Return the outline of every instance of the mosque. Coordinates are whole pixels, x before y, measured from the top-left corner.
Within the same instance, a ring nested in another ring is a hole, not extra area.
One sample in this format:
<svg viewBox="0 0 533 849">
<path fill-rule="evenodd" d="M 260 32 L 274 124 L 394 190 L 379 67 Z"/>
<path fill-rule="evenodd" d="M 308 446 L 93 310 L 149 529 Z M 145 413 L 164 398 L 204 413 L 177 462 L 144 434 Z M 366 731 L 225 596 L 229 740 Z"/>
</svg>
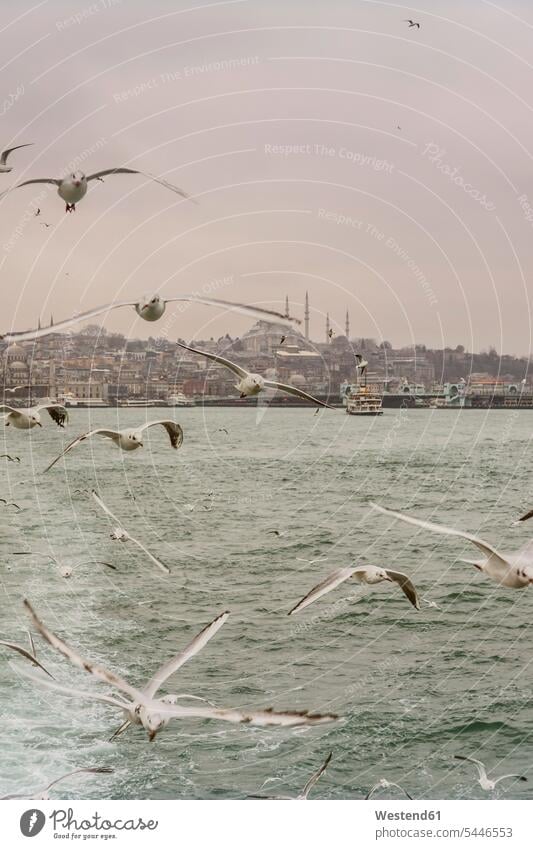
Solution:
<svg viewBox="0 0 533 849">
<path fill-rule="evenodd" d="M 255 323 L 240 339 L 243 352 L 272 354 L 291 349 L 293 354 L 298 352 L 311 350 L 316 351 L 317 345 L 311 342 L 309 334 L 310 310 L 308 293 L 306 291 L 304 317 L 304 330 L 302 334 L 297 325 L 290 329 L 283 325 L 279 325 L 261 320 Z M 324 342 L 318 344 L 329 345 L 334 337 L 328 312 L 325 321 L 325 335 Z M 345 335 L 349 340 L 350 332 L 350 324 L 349 313 L 347 309 L 345 320 Z M 285 316 L 290 317 L 289 299 L 286 295 L 285 304 Z M 285 338 L 281 349 L 281 338 Z"/>
</svg>

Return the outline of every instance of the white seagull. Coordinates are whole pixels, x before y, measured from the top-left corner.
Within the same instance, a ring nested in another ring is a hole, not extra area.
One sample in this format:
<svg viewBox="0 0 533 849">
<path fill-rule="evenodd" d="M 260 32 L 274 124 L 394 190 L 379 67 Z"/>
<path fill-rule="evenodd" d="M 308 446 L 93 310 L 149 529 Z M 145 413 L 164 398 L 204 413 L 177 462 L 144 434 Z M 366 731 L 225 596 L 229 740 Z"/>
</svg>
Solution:
<svg viewBox="0 0 533 849">
<path fill-rule="evenodd" d="M 302 398 L 320 406 L 335 409 L 329 405 L 317 399 L 305 392 L 293 386 L 265 379 L 261 375 L 249 372 L 221 356 L 201 351 L 182 343 L 178 342 L 179 346 L 193 353 L 207 358 L 226 367 L 238 377 L 239 381 L 235 387 L 240 393 L 241 398 L 250 396 L 254 396 L 266 389 L 279 390 L 291 395 Z"/>
<path fill-rule="evenodd" d="M 420 610 L 420 601 L 415 587 L 407 575 L 388 569 L 384 569 L 370 564 L 360 567 L 347 567 L 336 570 L 327 577 L 320 583 L 311 589 L 309 593 L 290 610 L 288 615 L 294 614 L 305 608 L 324 595 L 328 593 L 347 580 L 353 578 L 363 584 L 372 585 L 385 581 L 397 583 L 416 610 Z"/>
<path fill-rule="evenodd" d="M 95 501 L 101 508 L 117 525 L 110 535 L 112 539 L 124 543 L 129 541 L 137 545 L 160 570 L 166 574 L 170 574 L 169 567 L 149 552 L 141 542 L 134 538 L 121 526 L 119 521 L 93 489 L 92 494 Z"/>
<path fill-rule="evenodd" d="M 80 691 L 68 686 L 59 684 L 23 668 L 17 668 L 18 672 L 38 683 L 67 695 L 80 697 L 87 701 L 101 701 L 120 709 L 129 723 L 143 726 L 151 742 L 157 733 L 174 718 L 199 718 L 245 724 L 263 727 L 273 725 L 290 727 L 322 724 L 338 719 L 335 715 L 310 714 L 306 711 L 296 712 L 275 712 L 271 710 L 225 709 L 202 705 L 187 707 L 172 703 L 179 697 L 170 695 L 156 699 L 156 694 L 164 682 L 191 658 L 195 656 L 220 629 L 229 616 L 228 612 L 221 613 L 193 639 L 184 650 L 170 659 L 158 669 L 142 690 L 133 687 L 118 675 L 84 658 L 54 634 L 40 621 L 29 602 L 25 599 L 24 604 L 36 627 L 48 643 L 66 657 L 72 664 L 119 691 L 121 696 L 115 697 L 100 694 Z"/>
<path fill-rule="evenodd" d="M 4 404 L 0 404 L 0 413 L 6 413 L 5 421 L 7 426 L 11 425 L 18 429 L 28 430 L 37 426 L 42 427 L 40 412 L 46 410 L 52 419 L 59 427 L 64 428 L 65 424 L 69 421 L 68 413 L 64 406 L 56 403 L 44 403 L 34 407 L 19 409 Z"/>
<path fill-rule="evenodd" d="M 180 425 L 172 420 L 156 420 L 147 423 L 135 429 L 130 428 L 118 431 L 102 428 L 98 428 L 82 434 L 71 442 L 66 447 L 46 468 L 44 472 L 48 471 L 64 456 L 82 442 L 96 435 L 104 437 L 111 441 L 119 448 L 124 451 L 132 451 L 143 447 L 143 432 L 150 428 L 159 425 L 165 428 L 170 440 L 171 448 L 178 449 L 183 443 L 183 431 Z"/>
<path fill-rule="evenodd" d="M 29 650 L 19 644 L 16 644 L 8 641 L 0 640 L 0 644 L 18 653 L 30 661 L 35 666 L 39 668 L 51 678 L 55 678 L 43 665 L 37 658 L 36 649 L 31 632 L 28 631 L 29 644 L 30 646 Z"/>
<path fill-rule="evenodd" d="M 478 773 L 478 781 L 483 790 L 489 791 L 494 790 L 497 784 L 503 780 L 509 778 L 513 778 L 526 783 L 528 779 L 524 776 L 519 774 L 509 774 L 503 775 L 498 778 L 493 780 L 488 778 L 485 765 L 479 760 L 468 756 L 458 755 L 454 755 L 456 759 L 469 762 L 475 765 Z"/>
<path fill-rule="evenodd" d="M 332 753 L 330 752 L 323 764 L 320 767 L 309 779 L 300 793 L 296 797 L 286 796 L 251 795 L 247 798 L 256 799 L 287 800 L 307 800 L 310 791 L 318 781 L 328 766 L 332 758 Z"/>
<path fill-rule="evenodd" d="M 31 556 L 38 557 L 44 557 L 48 558 L 54 562 L 61 577 L 69 579 L 72 576 L 74 569 L 78 568 L 85 565 L 103 565 L 111 569 L 116 571 L 116 567 L 112 564 L 104 561 L 96 560 L 90 560 L 73 563 L 68 564 L 49 553 L 44 554 L 36 552 L 30 552 Z"/>
<path fill-rule="evenodd" d="M 0 198 L 18 188 L 32 184 L 52 184 L 57 186 L 57 193 L 66 204 L 65 212 L 74 212 L 76 205 L 83 199 L 87 192 L 89 182 L 94 180 L 103 181 L 103 177 L 116 174 L 139 174 L 152 180 L 186 199 L 191 199 L 189 195 L 179 188 L 170 183 L 147 172 L 129 168 L 120 167 L 102 170 L 86 176 L 82 171 L 76 171 L 64 178 L 41 178 L 26 180 L 6 190 L 0 194 Z"/>
<path fill-rule="evenodd" d="M 35 791 L 31 794 L 11 795 L 0 797 L 1 800 L 18 799 L 27 799 L 46 800 L 51 799 L 47 792 L 58 783 L 74 775 L 83 773 L 88 774 L 110 774 L 114 772 L 113 768 L 105 767 L 88 767 L 74 770 L 63 775 L 55 779 L 44 788 Z"/>
<path fill-rule="evenodd" d="M 515 552 L 500 552 L 490 544 L 475 536 L 455 529 L 414 518 L 400 512 L 389 510 L 371 502 L 373 508 L 384 514 L 430 531 L 446 535 L 455 536 L 470 541 L 483 552 L 484 557 L 479 560 L 472 560 L 461 558 L 461 562 L 472 565 L 502 586 L 512 588 L 524 588 L 533 583 L 533 541 L 526 543 L 522 548 Z"/>
<path fill-rule="evenodd" d="M 112 302 L 106 305 L 100 306 L 58 322 L 49 326 L 23 331 L 14 331 L 0 335 L 0 340 L 10 343 L 15 341 L 19 342 L 33 340 L 58 332 L 65 330 L 81 322 L 122 307 L 133 307 L 139 317 L 147 321 L 154 322 L 161 318 L 165 311 L 168 304 L 180 302 L 195 303 L 208 306 L 215 306 L 226 310 L 240 313 L 264 321 L 271 321 L 277 324 L 283 323 L 291 327 L 293 323 L 299 324 L 300 320 L 283 315 L 273 310 L 196 295 L 188 295 L 176 297 L 166 298 L 154 293 L 144 295 L 133 300 Z"/>
<path fill-rule="evenodd" d="M 405 794 L 408 799 L 412 800 L 412 796 L 409 795 L 405 789 L 395 782 L 391 782 L 384 778 L 382 778 L 374 784 L 365 798 L 366 800 L 370 799 L 375 792 L 379 789 L 387 789 L 393 787 L 395 787 Z"/>
<path fill-rule="evenodd" d="M 4 393 L 7 394 L 13 394 L 19 390 L 22 389 L 31 387 L 29 383 L 24 385 L 19 385 L 14 387 L 8 388 L 9 387 L 4 387 Z"/>
<path fill-rule="evenodd" d="M 12 167 L 7 165 L 7 159 L 10 154 L 15 150 L 23 148 L 27 146 L 32 146 L 33 143 L 28 143 L 26 144 L 18 145 L 7 149 L 3 151 L 0 156 L 0 173 L 8 173 L 12 171 Z"/>
</svg>

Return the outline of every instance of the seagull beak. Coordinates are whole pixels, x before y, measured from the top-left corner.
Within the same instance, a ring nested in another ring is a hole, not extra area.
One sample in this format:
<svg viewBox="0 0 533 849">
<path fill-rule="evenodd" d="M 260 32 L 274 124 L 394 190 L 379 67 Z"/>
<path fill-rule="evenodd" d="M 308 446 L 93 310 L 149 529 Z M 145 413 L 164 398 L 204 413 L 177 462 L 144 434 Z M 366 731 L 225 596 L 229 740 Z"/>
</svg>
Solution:
<svg viewBox="0 0 533 849">
<path fill-rule="evenodd" d="M 42 427 L 42 423 L 41 422 L 37 422 L 37 425 L 40 427 Z"/>
<path fill-rule="evenodd" d="M 155 731 L 149 731 L 148 737 L 149 735 L 149 742 L 153 742 L 157 732 Z"/>
<path fill-rule="evenodd" d="M 142 442 L 139 442 L 140 447 L 144 447 Z"/>
</svg>

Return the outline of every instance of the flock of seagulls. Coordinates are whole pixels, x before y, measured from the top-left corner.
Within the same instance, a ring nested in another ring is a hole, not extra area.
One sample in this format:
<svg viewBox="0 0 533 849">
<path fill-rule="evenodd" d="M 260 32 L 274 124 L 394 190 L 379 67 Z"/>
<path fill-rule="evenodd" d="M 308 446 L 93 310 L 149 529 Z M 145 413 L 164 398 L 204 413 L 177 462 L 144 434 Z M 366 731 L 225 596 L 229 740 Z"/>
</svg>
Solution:
<svg viewBox="0 0 533 849">
<path fill-rule="evenodd" d="M 161 663 L 147 682 L 136 687 L 117 673 L 83 655 L 47 627 L 27 598 L 22 601 L 32 627 L 56 654 L 91 678 L 97 686 L 84 690 L 71 683 L 63 683 L 39 660 L 32 632 L 28 630 L 28 645 L 0 639 L 0 645 L 24 659 L 24 664 L 9 663 L 13 670 L 37 690 L 45 689 L 70 698 L 74 704 L 101 703 L 115 709 L 123 719 L 109 739 L 113 742 L 133 726 L 142 729 L 151 743 L 173 720 L 200 720 L 264 727 L 276 726 L 290 728 L 316 726 L 339 721 L 337 714 L 298 710 L 249 709 L 217 706 L 200 694 L 166 692 L 166 681 L 207 646 L 229 620 L 229 611 L 220 612 L 181 651 Z M 6 343 L 36 340 L 117 309 L 132 307 L 140 318 L 151 323 L 161 319 L 169 303 L 186 302 L 230 310 L 288 327 L 301 321 L 270 309 L 194 295 L 167 297 L 154 293 L 130 300 L 117 301 L 82 312 L 50 326 L 0 334 L 0 340 Z M 399 520 L 429 532 L 457 537 L 472 543 L 482 554 L 476 560 L 463 560 L 503 587 L 522 589 L 533 583 L 533 541 L 514 552 L 503 552 L 476 536 L 371 503 L 371 508 L 393 520 Z M 421 598 L 409 575 L 371 563 L 337 568 L 316 585 L 288 611 L 288 616 L 300 613 L 348 580 L 372 587 L 383 582 L 397 586 L 414 609 L 419 611 Z M 54 186 L 68 213 L 73 213 L 88 192 L 89 184 L 116 175 L 136 175 L 145 177 L 188 201 L 196 202 L 184 190 L 146 171 L 118 166 L 88 174 L 77 171 L 62 177 L 31 178 L 15 184 L 0 194 L 0 199 L 27 185 L 46 184 Z M 172 449 L 181 449 L 185 437 L 181 425 L 170 419 L 160 419 L 122 430 L 98 427 L 76 436 L 43 471 L 48 472 L 63 458 L 80 445 L 98 435 L 125 453 L 143 448 L 146 431 L 154 427 L 165 428 Z M 226 368 L 236 376 L 235 387 L 241 398 L 257 396 L 264 391 L 279 391 L 305 400 L 318 407 L 333 408 L 297 387 L 268 379 L 219 356 L 179 342 L 182 349 Z M 43 426 L 41 415 L 44 411 L 59 428 L 67 426 L 70 416 L 63 405 L 50 401 L 22 409 L 4 403 L 0 405 L 7 426 L 23 431 Z M 136 546 L 159 572 L 168 577 L 171 569 L 128 532 L 96 491 L 91 491 L 93 501 L 112 523 L 111 540 Z M 72 770 L 51 781 L 46 787 L 21 795 L 6 795 L 3 799 L 49 799 L 49 791 L 60 782 L 77 775 L 111 774 L 112 768 L 91 765 Z M 475 765 L 481 789 L 490 792 L 503 780 L 528 781 L 524 775 L 511 773 L 490 779 L 482 761 L 459 753 L 455 758 Z M 100 565 L 115 571 L 115 565 L 105 560 L 83 560 L 72 564 L 51 554 L 15 553 L 50 558 L 62 578 L 69 579 L 81 566 Z M 254 795 L 247 798 L 306 800 L 334 758 L 331 751 L 296 796 Z M 413 797 L 398 783 L 381 777 L 369 790 L 366 800 L 383 790 L 398 789 L 408 800 Z M 5 149 L 0 156 L 0 174 L 13 171 L 7 160 L 13 152 L 31 145 L 21 144 Z M 358 353 L 355 366 L 362 377 L 369 363 Z M 7 461 L 21 463 L 18 455 L 2 454 Z M 420 23 L 406 18 L 408 28 L 420 29 Z M 522 516 L 515 525 L 533 517 L 533 509 Z M 266 532 L 282 537 L 284 532 L 273 528 Z M 213 493 L 207 494 L 211 501 L 203 509 L 212 509 Z M 0 498 L 6 507 L 19 505 Z M 12 394 L 24 386 L 4 390 Z M 429 606 L 437 607 L 436 603 L 423 599 Z M 284 333 L 279 344 L 283 345 L 287 337 Z M 217 429 L 227 435 L 227 428 Z"/>
</svg>

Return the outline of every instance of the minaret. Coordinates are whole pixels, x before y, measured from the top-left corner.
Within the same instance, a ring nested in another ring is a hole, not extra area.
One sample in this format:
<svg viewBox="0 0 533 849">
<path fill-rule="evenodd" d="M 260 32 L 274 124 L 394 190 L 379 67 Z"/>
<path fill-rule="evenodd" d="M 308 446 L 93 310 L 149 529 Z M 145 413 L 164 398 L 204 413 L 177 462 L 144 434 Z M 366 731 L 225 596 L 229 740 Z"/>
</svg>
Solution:
<svg viewBox="0 0 533 849">
<path fill-rule="evenodd" d="M 51 314 L 50 321 L 50 326 L 53 326 L 54 324 L 53 314 Z"/>
<path fill-rule="evenodd" d="M 304 313 L 305 327 L 305 339 L 309 342 L 309 301 L 308 292 L 306 292 L 305 301 L 305 309 Z"/>
<path fill-rule="evenodd" d="M 41 327 L 41 320 L 39 315 L 38 324 L 38 328 L 40 331 Z"/>
<path fill-rule="evenodd" d="M 289 318 L 290 314 L 289 309 L 289 302 L 288 295 L 286 296 L 285 305 L 285 317 L 288 318 Z"/>
<path fill-rule="evenodd" d="M 330 339 L 330 324 L 329 313 L 328 311 L 326 318 L 326 343 L 329 344 L 331 340 Z"/>
<path fill-rule="evenodd" d="M 349 313 L 347 309 L 346 313 L 345 330 L 346 339 L 347 338 L 349 342 L 350 335 L 350 328 Z"/>
</svg>

